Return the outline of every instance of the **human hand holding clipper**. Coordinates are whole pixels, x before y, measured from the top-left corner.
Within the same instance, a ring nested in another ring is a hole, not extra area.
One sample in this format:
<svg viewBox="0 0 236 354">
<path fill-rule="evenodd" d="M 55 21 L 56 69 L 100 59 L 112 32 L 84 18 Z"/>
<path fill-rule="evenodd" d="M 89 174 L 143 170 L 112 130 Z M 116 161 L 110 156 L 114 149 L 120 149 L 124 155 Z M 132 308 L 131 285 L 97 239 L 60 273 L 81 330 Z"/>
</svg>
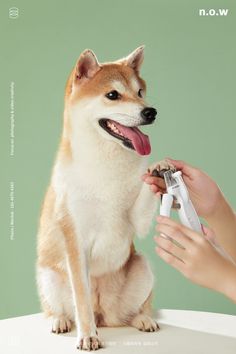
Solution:
<svg viewBox="0 0 236 354">
<path fill-rule="evenodd" d="M 167 263 L 178 270 L 188 279 L 198 284 L 220 292 L 236 302 L 236 264 L 233 259 L 228 254 L 234 255 L 233 250 L 236 250 L 236 219 L 232 210 L 215 182 L 203 172 L 186 164 L 181 161 L 169 160 L 180 172 L 175 175 L 175 171 L 156 171 L 144 175 L 143 180 L 150 185 L 151 190 L 158 196 L 163 195 L 161 205 L 160 212 L 162 215 L 157 218 L 158 224 L 156 228 L 159 234 L 154 238 L 158 246 L 156 249 L 157 254 Z M 197 214 L 204 216 L 212 222 L 212 224 L 217 226 L 214 231 L 201 225 Z M 169 218 L 170 213 L 173 203 L 177 207 L 181 224 Z M 220 227 L 217 223 L 217 216 L 225 233 L 218 235 Z M 225 248 L 228 246 L 227 253 L 222 248 L 219 243 Z M 219 209 L 221 212 L 220 219 L 218 213 Z M 181 172 L 182 172 L 184 179 L 182 179 Z M 232 250 L 231 254 L 228 250 Z M 221 243 L 221 240 L 226 241 Z M 165 184 L 163 178 L 165 178 Z"/>
<path fill-rule="evenodd" d="M 208 234 L 204 230 L 206 231 L 201 224 L 199 218 L 191 200 L 189 195 L 188 190 L 183 180 L 181 171 L 174 172 L 171 170 L 166 170 L 163 174 L 166 186 L 167 193 L 164 193 L 162 196 L 160 208 L 160 216 L 170 217 L 171 209 L 174 203 L 178 206 L 177 209 L 180 221 L 183 225 L 200 234 Z M 231 259 L 231 258 L 220 245 L 216 241 L 214 236 L 207 239 L 217 251 L 226 258 Z M 166 237 L 165 233 L 160 236 Z M 212 236 L 214 235 L 211 233 Z"/>
<path fill-rule="evenodd" d="M 219 187 L 215 181 L 203 171 L 186 163 L 184 161 L 167 158 L 165 164 L 171 166 L 173 173 L 176 170 L 181 171 L 183 180 L 188 190 L 190 199 L 198 215 L 205 219 L 210 228 L 214 230 L 214 233 L 218 242 L 224 249 L 234 260 L 236 263 L 236 217 L 233 210 L 225 198 Z M 157 170 L 155 174 L 147 173 L 143 176 L 143 180 L 149 185 L 152 192 L 159 197 L 166 193 L 166 185 L 164 181 L 164 173 L 168 170 L 162 172 Z"/>
<path fill-rule="evenodd" d="M 180 160 L 175 160 L 168 158 L 165 164 L 167 166 L 172 166 L 172 172 L 181 171 L 184 182 L 188 190 L 189 195 L 191 200 L 198 215 L 202 217 L 208 221 L 208 219 L 212 219 L 216 213 L 216 209 L 222 203 L 223 196 L 216 182 L 209 176 L 204 172 L 199 169 L 192 166 Z M 167 170 L 166 168 L 161 171 L 152 171 L 152 173 L 147 173 L 143 176 L 143 180 L 150 185 L 152 192 L 159 196 L 162 194 L 166 193 L 166 185 L 164 181 L 164 174 Z"/>
</svg>

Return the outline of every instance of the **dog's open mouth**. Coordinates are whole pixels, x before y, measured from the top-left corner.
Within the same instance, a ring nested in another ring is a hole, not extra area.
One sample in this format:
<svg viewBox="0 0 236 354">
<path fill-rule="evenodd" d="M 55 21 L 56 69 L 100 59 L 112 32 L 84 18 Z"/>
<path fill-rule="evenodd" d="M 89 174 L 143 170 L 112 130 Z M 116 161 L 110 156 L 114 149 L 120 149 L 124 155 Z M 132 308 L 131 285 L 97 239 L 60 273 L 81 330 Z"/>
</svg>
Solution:
<svg viewBox="0 0 236 354">
<path fill-rule="evenodd" d="M 111 135 L 118 139 L 122 141 L 124 145 L 125 146 L 131 149 L 136 150 L 138 154 L 143 155 L 149 155 L 151 151 L 151 146 L 149 141 L 149 137 L 141 132 L 138 128 L 139 127 L 128 127 L 109 119 L 100 119 L 99 121 L 99 125 L 107 132 Z"/>
</svg>

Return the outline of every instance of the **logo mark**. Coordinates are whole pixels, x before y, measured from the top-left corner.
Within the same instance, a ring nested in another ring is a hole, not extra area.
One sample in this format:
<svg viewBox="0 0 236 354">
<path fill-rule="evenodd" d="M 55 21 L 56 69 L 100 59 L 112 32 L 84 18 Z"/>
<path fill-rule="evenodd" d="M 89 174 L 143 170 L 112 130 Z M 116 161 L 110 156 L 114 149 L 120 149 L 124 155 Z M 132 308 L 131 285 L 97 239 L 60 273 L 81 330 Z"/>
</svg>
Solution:
<svg viewBox="0 0 236 354">
<path fill-rule="evenodd" d="M 227 16 L 229 11 L 229 9 L 208 9 L 210 10 L 203 9 L 199 9 L 199 16 Z"/>
<path fill-rule="evenodd" d="M 12 19 L 17 19 L 19 16 L 19 9 L 16 7 L 13 7 L 9 8 L 9 18 Z"/>
</svg>

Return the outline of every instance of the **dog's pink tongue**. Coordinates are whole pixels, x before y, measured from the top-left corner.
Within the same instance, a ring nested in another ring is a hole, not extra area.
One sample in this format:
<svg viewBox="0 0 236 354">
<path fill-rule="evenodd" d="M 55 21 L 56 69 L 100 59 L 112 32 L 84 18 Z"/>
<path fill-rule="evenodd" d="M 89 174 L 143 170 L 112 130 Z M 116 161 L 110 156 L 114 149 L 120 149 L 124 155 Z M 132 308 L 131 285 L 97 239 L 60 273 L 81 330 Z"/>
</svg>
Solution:
<svg viewBox="0 0 236 354">
<path fill-rule="evenodd" d="M 141 132 L 137 127 L 126 127 L 116 122 L 115 123 L 115 124 L 121 133 L 127 138 L 131 141 L 136 151 L 141 155 L 149 155 L 151 151 L 151 146 L 149 141 L 149 137 Z"/>
</svg>

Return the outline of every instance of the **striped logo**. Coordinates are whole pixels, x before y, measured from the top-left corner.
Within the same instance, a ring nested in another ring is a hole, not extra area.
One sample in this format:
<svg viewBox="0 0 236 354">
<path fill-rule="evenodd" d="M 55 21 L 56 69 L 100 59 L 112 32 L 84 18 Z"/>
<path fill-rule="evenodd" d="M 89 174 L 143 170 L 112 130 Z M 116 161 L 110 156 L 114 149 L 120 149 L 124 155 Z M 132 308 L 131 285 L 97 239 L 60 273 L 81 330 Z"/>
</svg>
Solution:
<svg viewBox="0 0 236 354">
<path fill-rule="evenodd" d="M 12 19 L 17 19 L 19 16 L 19 9 L 16 7 L 13 7 L 9 8 L 9 18 Z"/>
</svg>

